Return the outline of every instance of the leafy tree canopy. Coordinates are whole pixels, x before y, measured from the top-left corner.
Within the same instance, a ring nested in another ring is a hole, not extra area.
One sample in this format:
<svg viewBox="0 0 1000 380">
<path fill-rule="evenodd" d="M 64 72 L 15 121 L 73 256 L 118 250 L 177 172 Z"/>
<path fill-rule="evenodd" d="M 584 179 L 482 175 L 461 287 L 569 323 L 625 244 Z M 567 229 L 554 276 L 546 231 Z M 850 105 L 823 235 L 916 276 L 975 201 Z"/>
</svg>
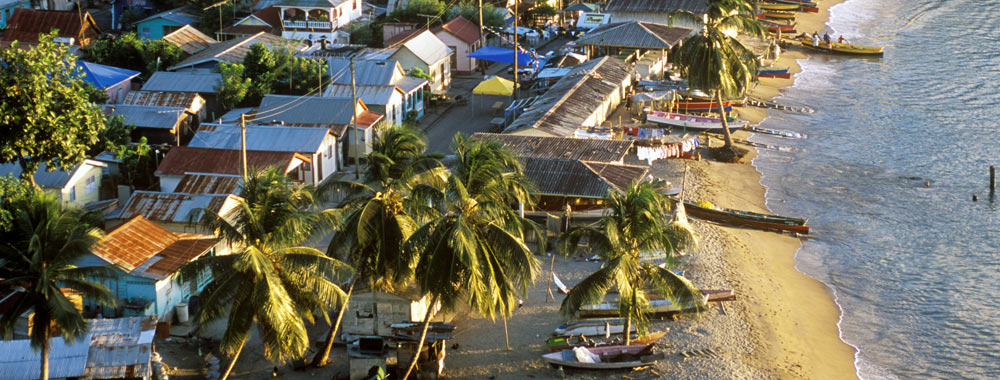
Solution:
<svg viewBox="0 0 1000 380">
<path fill-rule="evenodd" d="M 42 162 L 52 171 L 58 168 L 69 169 L 83 161 L 89 148 L 97 143 L 106 126 L 106 119 L 100 108 L 89 101 L 85 84 L 76 66 L 76 57 L 68 51 L 67 47 L 53 42 L 54 33 L 40 35 L 40 43 L 28 50 L 21 49 L 16 42 L 5 49 L 0 50 L 0 61 L 5 63 L 0 69 L 0 88 L 5 89 L 0 95 L 0 162 L 19 162 L 23 172 L 22 177 L 34 184 L 33 175 Z"/>
<path fill-rule="evenodd" d="M 450 11 L 448 17 L 449 20 L 459 16 L 461 16 L 474 23 L 478 24 L 479 15 L 478 4 L 471 1 L 465 1 L 460 4 L 453 7 Z M 485 27 L 500 27 L 504 26 L 504 19 L 502 14 L 490 3 L 484 3 L 482 9 L 483 23 Z"/>
<path fill-rule="evenodd" d="M 140 71 L 143 78 L 147 78 L 154 72 L 171 66 L 181 61 L 183 50 L 176 46 L 164 40 L 145 40 L 138 37 L 136 33 L 130 32 L 113 39 L 97 41 L 84 50 L 83 59 L 87 61 L 117 67 Z"/>
<path fill-rule="evenodd" d="M 424 16 L 431 16 L 430 21 L 431 26 L 436 25 L 441 23 L 441 15 L 445 14 L 447 7 L 444 1 L 433 0 L 412 0 L 404 7 L 398 7 L 388 15 L 387 19 L 403 22 L 410 22 L 414 23 L 427 24 L 429 18 Z"/>
</svg>

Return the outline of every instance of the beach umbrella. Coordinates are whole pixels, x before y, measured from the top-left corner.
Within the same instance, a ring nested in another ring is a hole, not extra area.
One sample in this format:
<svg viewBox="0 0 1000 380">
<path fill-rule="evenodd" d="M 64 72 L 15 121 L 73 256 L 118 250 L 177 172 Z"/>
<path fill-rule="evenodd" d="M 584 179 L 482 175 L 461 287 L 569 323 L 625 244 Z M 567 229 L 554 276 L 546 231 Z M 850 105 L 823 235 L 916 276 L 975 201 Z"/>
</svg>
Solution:
<svg viewBox="0 0 1000 380">
<path fill-rule="evenodd" d="M 514 83 L 511 81 L 497 76 L 479 83 L 473 90 L 473 94 L 484 95 L 497 95 L 510 96 L 514 90 Z"/>
</svg>

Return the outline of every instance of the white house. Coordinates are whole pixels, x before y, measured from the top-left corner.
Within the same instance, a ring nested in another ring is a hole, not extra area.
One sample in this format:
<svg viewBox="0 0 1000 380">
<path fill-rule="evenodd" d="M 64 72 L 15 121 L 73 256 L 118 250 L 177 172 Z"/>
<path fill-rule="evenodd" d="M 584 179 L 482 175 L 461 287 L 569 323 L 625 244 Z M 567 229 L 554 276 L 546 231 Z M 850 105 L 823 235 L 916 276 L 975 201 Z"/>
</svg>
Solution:
<svg viewBox="0 0 1000 380">
<path fill-rule="evenodd" d="M 354 59 L 354 80 L 358 88 L 358 96 L 371 111 L 384 114 L 387 122 L 399 124 L 408 118 L 418 120 L 424 115 L 424 91 L 430 85 L 427 80 L 408 76 L 397 60 L 363 59 Z M 328 71 L 331 77 L 331 84 L 324 92 L 325 97 L 351 97 L 351 75 L 349 59 L 341 57 L 332 57 L 328 60 Z M 397 97 L 397 92 L 403 97 Z"/>
<path fill-rule="evenodd" d="M 336 172 L 338 165 L 338 157 L 337 137 L 327 128 L 306 128 L 286 126 L 274 126 L 250 125 L 246 128 L 246 150 L 251 151 L 295 152 L 310 158 L 310 162 L 304 164 L 302 182 L 313 184 L 319 184 Z M 241 130 L 238 124 L 203 124 L 190 142 L 189 147 L 234 150 L 242 149 Z"/>
<path fill-rule="evenodd" d="M 444 43 L 428 30 L 424 29 L 398 35 L 385 42 L 386 46 L 382 53 L 374 53 L 373 58 L 381 58 L 387 54 L 384 58 L 398 60 L 403 69 L 408 72 L 414 68 L 418 68 L 431 77 L 430 90 L 435 93 L 442 93 L 450 87 L 451 77 L 451 58 L 453 51 Z"/>
<path fill-rule="evenodd" d="M 481 34 L 477 25 L 461 16 L 458 16 L 440 26 L 433 29 L 434 35 L 451 49 L 454 53 L 451 57 L 451 69 L 458 72 L 467 73 L 471 73 L 477 69 L 478 63 L 476 59 L 468 57 L 469 54 L 477 50 L 481 47 Z"/>
<path fill-rule="evenodd" d="M 281 10 L 280 15 L 282 30 L 281 37 L 298 40 L 307 40 L 317 42 L 324 39 L 336 43 L 350 43 L 349 33 L 340 31 L 344 26 L 361 17 L 363 11 L 362 0 L 280 0 L 273 4 Z"/>
<path fill-rule="evenodd" d="M 81 206 L 100 200 L 100 194 L 102 170 L 107 167 L 105 163 L 90 159 L 85 159 L 82 163 L 67 171 L 61 170 L 47 171 L 46 163 L 41 163 L 34 176 L 35 181 L 45 192 L 59 196 L 63 203 L 77 206 Z M 21 176 L 22 170 L 17 162 L 0 164 L 0 176 L 9 175 L 16 177 Z"/>
<path fill-rule="evenodd" d="M 83 298 L 85 312 L 96 312 L 106 317 L 157 315 L 160 321 L 172 321 L 176 304 L 188 301 L 190 296 L 201 291 L 211 279 L 211 272 L 205 271 L 191 281 L 178 281 L 177 272 L 182 266 L 201 257 L 228 254 L 227 245 L 214 236 L 171 232 L 140 215 L 136 215 L 111 231 L 91 247 L 92 254 L 84 256 L 77 262 L 77 266 L 107 266 L 113 269 L 115 275 L 111 278 L 94 278 L 90 280 L 106 285 L 118 301 L 116 309 L 99 309 L 92 299 Z"/>
<path fill-rule="evenodd" d="M 384 115 L 370 111 L 364 102 L 360 99 L 354 104 L 351 97 L 331 97 L 276 95 L 265 95 L 257 111 L 261 114 L 259 122 L 265 124 L 278 124 L 299 127 L 320 127 L 329 129 L 334 136 L 342 143 L 340 167 L 353 155 L 356 146 L 353 129 L 354 114 L 357 113 L 357 128 L 361 131 L 360 142 L 362 149 L 359 155 L 364 156 L 371 152 L 371 147 L 375 126 L 384 119 Z M 281 110 L 281 112 L 272 112 L 268 110 Z"/>
</svg>

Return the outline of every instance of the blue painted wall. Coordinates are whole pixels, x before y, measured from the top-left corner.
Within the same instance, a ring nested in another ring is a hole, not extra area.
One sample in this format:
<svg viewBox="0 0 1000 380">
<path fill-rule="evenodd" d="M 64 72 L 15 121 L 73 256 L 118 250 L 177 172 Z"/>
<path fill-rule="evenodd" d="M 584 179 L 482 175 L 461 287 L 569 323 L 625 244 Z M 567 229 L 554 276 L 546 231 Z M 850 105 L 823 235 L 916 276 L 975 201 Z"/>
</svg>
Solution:
<svg viewBox="0 0 1000 380">
<path fill-rule="evenodd" d="M 185 24 L 181 24 L 162 18 L 158 18 L 135 24 L 136 25 L 137 34 L 141 37 L 147 39 L 160 39 L 167 33 L 164 33 L 164 27 L 172 27 L 175 29 L 183 26 Z"/>
<path fill-rule="evenodd" d="M 8 19 L 12 16 L 15 8 L 29 8 L 31 3 L 27 0 L 24 1 L 17 1 L 9 3 L 5 2 L 6 4 L 0 6 L 0 28 L 7 26 Z"/>
</svg>

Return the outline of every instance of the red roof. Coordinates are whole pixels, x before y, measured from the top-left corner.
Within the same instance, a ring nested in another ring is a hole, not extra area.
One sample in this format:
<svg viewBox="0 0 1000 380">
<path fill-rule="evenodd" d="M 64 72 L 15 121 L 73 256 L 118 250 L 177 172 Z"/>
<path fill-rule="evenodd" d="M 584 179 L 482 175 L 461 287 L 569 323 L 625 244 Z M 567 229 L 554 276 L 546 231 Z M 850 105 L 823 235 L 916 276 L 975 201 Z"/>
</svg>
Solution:
<svg viewBox="0 0 1000 380">
<path fill-rule="evenodd" d="M 242 159 L 240 151 L 206 148 L 195 148 L 183 146 L 173 147 L 160 163 L 155 172 L 156 175 L 182 175 L 186 173 L 223 174 L 238 175 L 242 174 Z M 306 162 L 310 161 L 308 158 L 293 152 L 255 151 L 247 151 L 248 168 L 264 168 L 276 166 L 288 171 L 292 169 L 291 165 L 296 158 Z"/>
<path fill-rule="evenodd" d="M 282 24 L 280 16 L 280 8 L 273 6 L 256 11 L 252 15 L 260 19 L 271 26 L 276 30 L 281 30 Z"/>
<path fill-rule="evenodd" d="M 181 238 L 166 248 L 156 255 L 157 261 L 144 270 L 145 273 L 163 277 L 169 276 L 175 272 L 183 265 L 196 259 L 212 248 L 219 240 L 209 236 L 202 237 L 186 238 Z"/>
<path fill-rule="evenodd" d="M 384 117 L 382 114 L 365 110 L 358 114 L 357 124 L 359 128 L 364 129 L 368 129 Z"/>
<path fill-rule="evenodd" d="M 8 21 L 6 29 L 0 41 L 19 41 L 25 43 L 37 43 L 39 34 L 49 32 L 53 29 L 58 29 L 58 37 L 74 38 L 74 45 L 84 46 L 96 39 L 101 32 L 89 12 L 80 13 L 75 11 L 64 11 L 36 10 L 28 8 L 16 8 Z"/>
<path fill-rule="evenodd" d="M 259 25 L 234 25 L 221 30 L 221 34 L 246 35 L 252 35 L 261 32 L 265 32 L 280 35 L 283 26 L 280 17 L 280 8 L 273 6 L 253 12 L 252 16 L 259 19 L 269 26 Z"/>
<path fill-rule="evenodd" d="M 384 41 L 384 46 L 390 47 L 403 44 L 411 38 L 421 33 L 427 29 L 414 29 L 401 32 L 393 36 L 389 39 Z"/>
<path fill-rule="evenodd" d="M 219 238 L 204 235 L 172 233 L 139 214 L 113 230 L 92 246 L 92 252 L 99 257 L 121 268 L 126 272 L 137 274 L 147 274 L 162 278 L 176 272 L 182 265 L 199 257 L 215 245 Z"/>
<path fill-rule="evenodd" d="M 480 37 L 479 27 L 473 23 L 461 16 L 458 16 L 440 26 L 435 28 L 435 33 L 441 30 L 444 30 L 457 37 L 463 41 L 470 44 L 479 41 Z"/>
</svg>

